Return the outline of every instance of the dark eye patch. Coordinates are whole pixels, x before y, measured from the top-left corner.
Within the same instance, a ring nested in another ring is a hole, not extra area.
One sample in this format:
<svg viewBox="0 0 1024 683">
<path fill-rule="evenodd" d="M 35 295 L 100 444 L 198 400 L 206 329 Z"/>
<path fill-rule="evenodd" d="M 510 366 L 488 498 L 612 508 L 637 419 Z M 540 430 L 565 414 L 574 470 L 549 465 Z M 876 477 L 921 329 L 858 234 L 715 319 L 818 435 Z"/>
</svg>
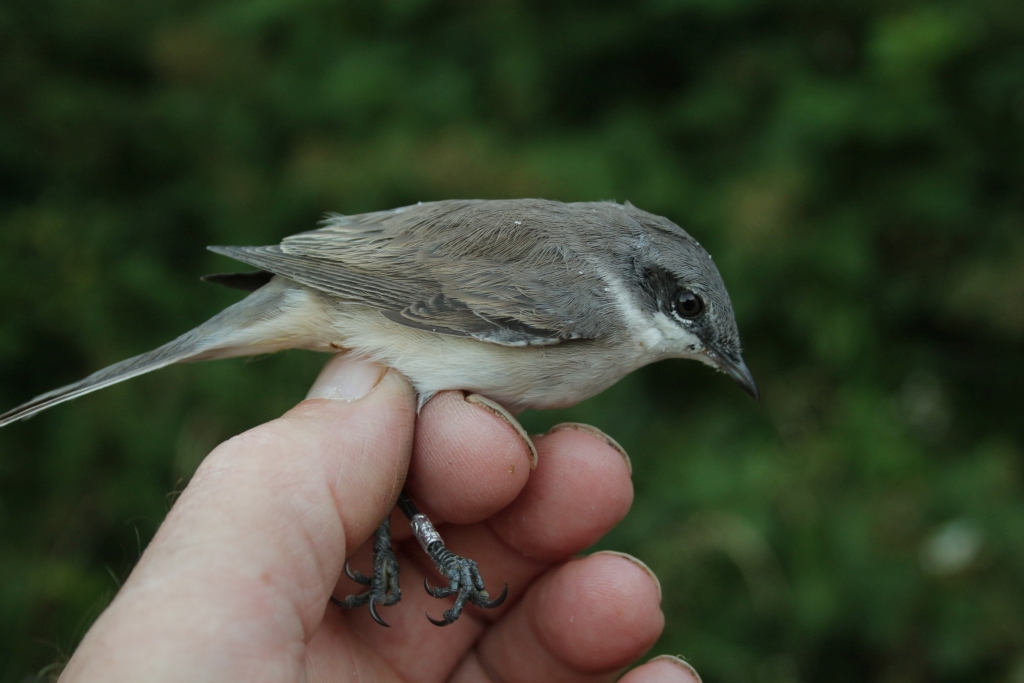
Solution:
<svg viewBox="0 0 1024 683">
<path fill-rule="evenodd" d="M 640 280 L 641 289 L 648 301 L 651 310 L 663 312 L 667 315 L 671 315 L 674 309 L 681 288 L 675 276 L 665 269 L 655 265 L 642 266 L 638 265 L 637 270 Z"/>
</svg>

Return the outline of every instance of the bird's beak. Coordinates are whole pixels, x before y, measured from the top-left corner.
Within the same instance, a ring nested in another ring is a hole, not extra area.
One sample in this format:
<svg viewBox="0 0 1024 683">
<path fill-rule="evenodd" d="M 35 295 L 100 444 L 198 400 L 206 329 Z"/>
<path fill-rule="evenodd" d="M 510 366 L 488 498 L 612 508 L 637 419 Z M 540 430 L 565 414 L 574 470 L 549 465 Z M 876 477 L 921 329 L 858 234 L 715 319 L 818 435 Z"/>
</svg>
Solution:
<svg viewBox="0 0 1024 683">
<path fill-rule="evenodd" d="M 709 345 L 707 349 L 708 354 L 718 369 L 727 374 L 738 383 L 740 387 L 759 402 L 759 391 L 752 374 L 741 357 L 734 360 L 724 353 Z"/>
</svg>

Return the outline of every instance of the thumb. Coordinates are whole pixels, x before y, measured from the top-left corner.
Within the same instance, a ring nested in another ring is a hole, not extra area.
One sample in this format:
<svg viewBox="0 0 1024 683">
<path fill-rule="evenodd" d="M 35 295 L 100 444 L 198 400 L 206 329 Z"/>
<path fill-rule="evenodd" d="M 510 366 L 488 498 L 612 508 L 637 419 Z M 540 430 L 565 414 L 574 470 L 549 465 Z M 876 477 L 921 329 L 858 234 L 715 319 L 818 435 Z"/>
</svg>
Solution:
<svg viewBox="0 0 1024 683">
<path fill-rule="evenodd" d="M 231 662 L 250 668 L 258 663 L 276 668 L 267 658 L 290 651 L 286 645 L 306 643 L 317 628 L 329 597 L 341 573 L 346 554 L 362 543 L 390 510 L 404 482 L 414 437 L 415 403 L 413 388 L 396 372 L 345 355 L 334 357 L 325 367 L 306 400 L 280 418 L 226 441 L 208 456 L 185 489 L 116 598 L 83 640 L 66 673 L 89 661 L 90 648 L 105 656 L 105 680 L 144 680 L 134 675 L 165 663 L 179 670 L 185 661 L 205 681 L 214 669 L 224 675 L 218 680 L 242 680 L 246 677 Z M 103 653 L 102 643 L 120 642 L 115 652 L 117 677 L 111 678 L 110 649 Z M 162 642 L 158 658 L 167 661 L 154 664 L 151 643 Z"/>
</svg>

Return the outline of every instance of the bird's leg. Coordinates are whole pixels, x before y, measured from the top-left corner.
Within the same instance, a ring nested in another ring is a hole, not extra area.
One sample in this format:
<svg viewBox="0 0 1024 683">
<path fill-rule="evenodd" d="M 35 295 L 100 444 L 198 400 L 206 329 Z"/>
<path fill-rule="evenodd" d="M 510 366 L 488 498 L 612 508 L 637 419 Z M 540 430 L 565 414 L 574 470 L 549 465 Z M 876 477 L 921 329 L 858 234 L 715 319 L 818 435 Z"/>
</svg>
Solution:
<svg viewBox="0 0 1024 683">
<path fill-rule="evenodd" d="M 389 626 L 377 613 L 376 606 L 392 606 L 401 600 L 401 593 L 398 579 L 399 567 L 391 542 L 390 519 L 386 517 L 376 531 L 373 549 L 373 577 L 367 577 L 356 571 L 351 570 L 347 561 L 344 568 L 347 576 L 356 582 L 370 588 L 359 595 L 349 595 L 343 601 L 331 596 L 331 602 L 348 610 L 368 603 L 371 615 L 376 622 L 385 627 Z"/>
<path fill-rule="evenodd" d="M 444 626 L 452 623 L 459 618 L 467 602 L 483 608 L 492 608 L 501 605 L 507 597 L 507 585 L 500 596 L 491 601 L 475 561 L 456 555 L 446 548 L 440 536 L 428 518 L 418 510 L 404 490 L 398 500 L 398 505 L 408 519 L 415 536 L 442 575 L 448 579 L 448 586 L 433 588 L 424 580 L 427 593 L 438 599 L 456 595 L 455 604 L 443 614 L 443 620 L 428 618 L 435 625 Z M 371 615 L 381 626 L 389 626 L 377 613 L 377 606 L 392 606 L 401 600 L 401 593 L 398 580 L 399 566 L 391 543 L 390 520 L 385 519 L 376 532 L 373 548 L 374 575 L 368 577 L 351 569 L 346 561 L 345 572 L 350 579 L 369 588 L 364 593 L 347 596 L 344 600 L 331 597 L 333 604 L 349 609 L 368 604 Z"/>
<path fill-rule="evenodd" d="M 404 490 L 399 496 L 398 505 L 409 520 L 413 533 L 438 570 L 448 581 L 448 586 L 435 588 L 430 586 L 425 579 L 424 584 L 428 593 L 436 598 L 444 598 L 456 594 L 455 604 L 443 614 L 443 619 L 437 620 L 428 615 L 428 619 L 437 626 L 445 626 L 452 623 L 459 618 L 467 602 L 483 608 L 493 608 L 502 604 L 507 596 L 508 589 L 507 584 L 500 596 L 491 601 L 475 561 L 455 555 L 445 547 L 441 537 L 427 517 L 418 510 Z"/>
</svg>

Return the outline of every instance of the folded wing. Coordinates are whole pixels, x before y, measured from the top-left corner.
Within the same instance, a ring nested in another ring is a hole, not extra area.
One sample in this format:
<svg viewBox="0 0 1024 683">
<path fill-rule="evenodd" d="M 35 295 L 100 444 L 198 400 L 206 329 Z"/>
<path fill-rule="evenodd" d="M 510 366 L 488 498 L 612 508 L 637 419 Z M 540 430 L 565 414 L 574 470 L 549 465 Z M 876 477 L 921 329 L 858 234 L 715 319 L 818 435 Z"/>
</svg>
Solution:
<svg viewBox="0 0 1024 683">
<path fill-rule="evenodd" d="M 465 201 L 432 202 L 389 211 L 348 217 L 331 216 L 323 228 L 289 237 L 276 247 L 211 247 L 212 251 L 284 277 L 347 302 L 371 306 L 393 321 L 439 333 L 473 337 L 485 341 L 510 346 L 543 345 L 599 336 L 592 309 L 588 324 L 587 307 L 608 298 L 599 273 L 570 245 L 551 240 L 551 230 L 561 221 L 572 221 L 570 205 L 537 201 Z M 589 296 L 580 296 L 581 286 Z"/>
</svg>

